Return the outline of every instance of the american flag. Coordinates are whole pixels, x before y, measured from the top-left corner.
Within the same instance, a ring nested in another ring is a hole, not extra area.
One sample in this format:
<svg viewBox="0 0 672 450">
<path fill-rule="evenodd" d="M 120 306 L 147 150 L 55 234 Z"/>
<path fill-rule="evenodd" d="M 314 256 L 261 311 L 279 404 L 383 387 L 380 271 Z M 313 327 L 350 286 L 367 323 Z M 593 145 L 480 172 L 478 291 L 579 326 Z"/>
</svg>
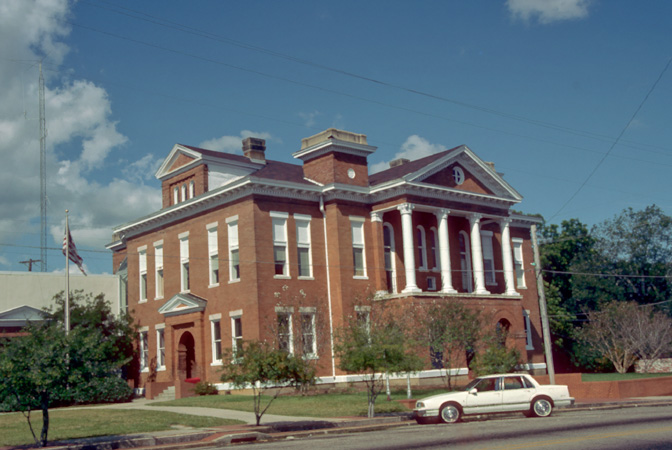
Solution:
<svg viewBox="0 0 672 450">
<path fill-rule="evenodd" d="M 62 250 L 64 255 L 68 256 L 70 261 L 76 264 L 80 270 L 84 275 L 87 275 L 83 268 L 83 259 L 78 255 L 76 247 L 74 242 L 70 233 L 69 226 L 66 224 L 65 236 L 64 237 Z"/>
</svg>

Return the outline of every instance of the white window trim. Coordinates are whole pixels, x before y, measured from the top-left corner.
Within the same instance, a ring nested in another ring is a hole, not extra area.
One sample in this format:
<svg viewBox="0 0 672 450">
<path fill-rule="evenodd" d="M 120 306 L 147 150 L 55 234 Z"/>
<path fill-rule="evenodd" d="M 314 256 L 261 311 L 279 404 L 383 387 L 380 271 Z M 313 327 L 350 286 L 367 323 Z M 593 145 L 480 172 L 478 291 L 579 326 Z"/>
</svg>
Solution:
<svg viewBox="0 0 672 450">
<path fill-rule="evenodd" d="M 306 353 L 306 348 L 303 349 L 304 353 L 303 357 L 306 359 L 318 359 L 317 338 L 317 331 L 316 320 L 317 322 L 316 311 L 317 311 L 315 307 L 299 307 L 299 312 L 302 320 L 304 316 L 311 316 L 311 325 L 313 341 L 312 350 L 310 353 Z M 303 340 L 303 328 L 301 328 L 301 337 Z M 302 321 L 300 325 L 303 325 Z"/>
<path fill-rule="evenodd" d="M 274 268 L 274 279 L 290 279 L 291 277 L 289 258 L 288 231 L 288 223 L 289 213 L 285 212 L 270 211 L 270 215 L 272 222 L 272 234 L 274 252 L 276 246 L 279 247 L 284 246 L 285 250 L 285 260 L 283 268 L 283 274 L 275 274 L 275 253 L 273 254 Z M 284 220 L 283 232 L 284 236 L 275 236 L 275 226 L 273 226 L 273 219 L 280 219 Z M 275 238 L 283 237 L 284 241 Z"/>
<path fill-rule="evenodd" d="M 351 234 L 353 253 L 353 257 L 354 255 L 354 249 L 362 248 L 362 269 L 363 275 L 357 275 L 353 274 L 353 279 L 362 280 L 368 280 L 366 258 L 366 238 L 364 226 L 366 221 L 365 217 L 359 216 L 349 216 L 350 221 L 351 225 Z M 362 244 L 355 244 L 354 239 L 353 229 L 354 224 L 358 224 L 361 228 L 362 240 Z M 356 268 L 354 266 L 354 258 L 353 259 L 353 272 L 356 272 Z"/>
<path fill-rule="evenodd" d="M 420 262 L 418 266 L 418 270 L 423 271 L 427 271 L 428 267 L 427 262 L 427 252 L 426 235 L 424 227 L 422 225 L 418 225 L 416 228 L 418 238 L 418 242 L 416 243 L 416 247 L 418 251 Z"/>
<path fill-rule="evenodd" d="M 288 315 L 288 353 L 294 355 L 294 345 L 293 341 L 294 337 L 293 328 L 293 323 L 294 307 L 281 307 L 275 306 L 276 318 L 276 322 L 279 315 Z M 278 328 L 278 339 L 281 338 L 279 334 L 280 330 Z M 280 342 L 278 342 L 279 347 Z"/>
<path fill-rule="evenodd" d="M 159 280 L 158 274 L 159 270 L 163 270 L 164 261 L 163 260 L 163 240 L 160 240 L 153 243 L 154 249 L 155 258 L 154 262 L 155 270 L 155 300 L 162 299 L 164 294 L 163 290 L 165 289 L 165 277 L 166 276 L 162 277 L 164 285 L 163 285 L 161 291 L 158 284 Z M 160 254 L 160 258 L 158 257 Z M 157 250 L 160 249 L 160 251 Z"/>
<path fill-rule="evenodd" d="M 529 315 L 530 311 L 523 309 L 523 317 L 525 322 L 526 340 L 526 350 L 534 350 L 532 335 L 531 321 Z"/>
<path fill-rule="evenodd" d="M 189 231 L 178 234 L 178 236 L 180 243 L 180 269 L 179 273 L 180 279 L 180 286 L 181 292 L 190 292 L 190 289 L 185 289 L 184 280 L 185 282 L 183 270 L 184 262 L 189 263 Z M 186 254 L 186 258 L 183 252 L 183 241 L 186 241 L 186 245 L 187 249 Z M 191 274 L 189 272 L 189 279 Z M 191 285 L 191 279 L 190 282 Z"/>
<path fill-rule="evenodd" d="M 434 257 L 432 262 L 432 266 L 433 266 L 431 270 L 435 272 L 440 272 L 441 268 L 440 251 L 439 246 L 438 235 L 438 231 L 436 227 L 430 227 L 430 240 L 431 238 L 430 246 L 430 250 L 433 246 L 434 252 Z"/>
<path fill-rule="evenodd" d="M 149 372 L 149 342 L 148 337 L 149 327 L 145 326 L 138 329 L 139 342 L 139 346 L 140 362 L 141 372 L 145 373 Z M 146 343 L 143 339 L 143 334 L 146 338 Z"/>
<path fill-rule="evenodd" d="M 239 234 L 239 221 L 238 214 L 225 219 L 225 223 L 227 224 L 227 235 L 229 278 L 228 283 L 240 282 L 240 274 L 241 270 L 240 259 Z M 233 252 L 238 251 L 238 277 L 234 278 L 233 259 Z M 235 230 L 235 239 L 233 239 L 233 230 Z"/>
<path fill-rule="evenodd" d="M 487 285 L 497 285 L 493 240 L 494 234 L 492 231 L 486 230 L 480 230 L 482 244 L 482 248 L 484 268 L 484 277 Z M 488 271 L 485 267 L 486 260 L 491 261 L 492 265 L 492 270 Z M 488 278 L 492 276 L 492 280 Z"/>
<path fill-rule="evenodd" d="M 312 246 L 311 233 L 311 224 L 312 216 L 300 214 L 294 214 L 293 216 L 295 221 L 296 233 L 297 257 L 297 278 L 301 280 L 314 280 L 313 273 Z M 308 275 L 300 275 L 300 269 L 301 267 L 299 263 L 300 259 L 300 254 L 299 250 L 300 248 L 308 249 Z M 307 242 L 300 242 L 299 233 L 299 223 L 307 223 Z"/>
<path fill-rule="evenodd" d="M 241 322 L 241 330 L 242 328 L 242 321 L 243 309 L 238 309 L 240 310 L 230 311 L 229 313 L 231 329 L 231 337 L 232 345 L 231 343 L 232 355 L 237 351 L 238 346 L 235 333 L 235 320 L 240 318 Z M 241 342 L 242 340 L 242 332 L 241 334 Z"/>
<path fill-rule="evenodd" d="M 137 248 L 138 257 L 139 281 L 138 285 L 139 291 L 139 303 L 146 303 L 148 296 L 148 288 L 147 265 L 147 245 L 144 245 Z M 142 280 L 143 275 L 145 276 L 144 289 L 143 293 L 143 284 Z"/>
<path fill-rule="evenodd" d="M 208 287 L 210 288 L 219 286 L 219 281 L 213 283 L 214 274 L 213 270 L 212 259 L 213 256 L 217 256 L 218 262 L 219 262 L 218 230 L 218 222 L 214 222 L 206 225 L 208 249 Z M 218 263 L 219 278 L 221 276 L 221 271 Z M 212 240 L 214 234 L 214 241 L 210 241 Z"/>
<path fill-rule="evenodd" d="M 512 238 L 512 248 L 514 267 L 514 276 L 516 280 L 516 289 L 527 289 L 525 275 L 524 263 L 523 254 L 523 244 L 524 240 L 521 238 Z M 522 285 L 518 281 L 518 275 L 516 271 L 516 248 L 519 244 L 520 254 L 520 265 L 522 273 Z"/>
<path fill-rule="evenodd" d="M 156 358 L 157 362 L 157 371 L 166 371 L 165 356 L 165 344 L 166 340 L 165 331 L 165 323 L 160 324 L 156 324 L 155 326 L 157 342 L 156 347 L 157 345 L 157 354 Z M 164 354 L 164 358 L 163 365 L 160 364 L 160 333 L 164 334 L 163 335 L 164 341 L 164 348 L 163 346 Z"/>
<path fill-rule="evenodd" d="M 209 316 L 211 336 L 211 355 L 212 359 L 211 366 L 221 366 L 223 363 L 221 357 L 223 350 L 222 343 L 222 339 L 221 314 L 214 314 Z M 216 348 L 217 342 L 215 339 L 215 324 L 219 325 L 219 339 L 220 357 L 218 360 L 216 357 Z"/>
</svg>

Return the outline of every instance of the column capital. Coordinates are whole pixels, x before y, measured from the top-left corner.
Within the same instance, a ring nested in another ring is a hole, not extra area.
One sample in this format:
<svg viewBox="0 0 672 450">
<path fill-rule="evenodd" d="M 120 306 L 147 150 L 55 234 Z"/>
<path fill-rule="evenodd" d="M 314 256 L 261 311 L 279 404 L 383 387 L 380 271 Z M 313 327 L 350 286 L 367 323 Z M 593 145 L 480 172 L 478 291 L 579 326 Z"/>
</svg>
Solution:
<svg viewBox="0 0 672 450">
<path fill-rule="evenodd" d="M 441 220 L 448 217 L 447 216 L 452 212 L 449 209 L 441 208 L 436 210 L 435 209 L 434 213 L 438 220 Z"/>
<path fill-rule="evenodd" d="M 404 214 L 411 214 L 413 209 L 415 208 L 415 205 L 411 203 L 404 203 L 399 205 L 398 204 L 397 209 L 401 212 L 402 216 Z"/>
<path fill-rule="evenodd" d="M 370 213 L 371 221 L 374 222 L 382 222 L 382 213 L 378 212 L 372 212 Z"/>
<path fill-rule="evenodd" d="M 500 218 L 498 221 L 501 226 L 504 226 L 509 224 L 512 222 L 512 218 L 508 217 L 503 217 L 505 218 Z"/>
<path fill-rule="evenodd" d="M 479 223 L 482 218 L 483 218 L 483 214 L 477 213 L 472 213 L 474 214 L 470 214 L 468 217 L 470 224 Z"/>
</svg>

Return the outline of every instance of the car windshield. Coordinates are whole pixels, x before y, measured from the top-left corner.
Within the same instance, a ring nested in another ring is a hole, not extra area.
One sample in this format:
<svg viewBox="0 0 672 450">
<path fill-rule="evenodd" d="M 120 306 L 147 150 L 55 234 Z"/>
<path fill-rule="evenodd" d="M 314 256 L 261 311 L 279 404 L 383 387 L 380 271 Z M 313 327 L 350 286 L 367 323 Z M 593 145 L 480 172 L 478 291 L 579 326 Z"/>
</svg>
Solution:
<svg viewBox="0 0 672 450">
<path fill-rule="evenodd" d="M 464 391 L 468 391 L 475 387 L 476 385 L 482 381 L 482 378 L 477 378 L 473 380 L 465 386 Z"/>
</svg>

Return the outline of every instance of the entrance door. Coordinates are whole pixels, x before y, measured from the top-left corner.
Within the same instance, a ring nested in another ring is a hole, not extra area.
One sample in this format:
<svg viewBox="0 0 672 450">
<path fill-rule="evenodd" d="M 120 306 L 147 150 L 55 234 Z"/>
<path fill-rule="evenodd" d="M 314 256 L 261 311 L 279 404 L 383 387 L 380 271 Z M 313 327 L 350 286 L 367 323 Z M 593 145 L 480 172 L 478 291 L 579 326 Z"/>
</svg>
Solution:
<svg viewBox="0 0 672 450">
<path fill-rule="evenodd" d="M 180 339 L 178 347 L 178 375 L 180 379 L 185 379 L 192 378 L 195 367 L 195 342 L 191 332 L 185 332 Z"/>
</svg>

